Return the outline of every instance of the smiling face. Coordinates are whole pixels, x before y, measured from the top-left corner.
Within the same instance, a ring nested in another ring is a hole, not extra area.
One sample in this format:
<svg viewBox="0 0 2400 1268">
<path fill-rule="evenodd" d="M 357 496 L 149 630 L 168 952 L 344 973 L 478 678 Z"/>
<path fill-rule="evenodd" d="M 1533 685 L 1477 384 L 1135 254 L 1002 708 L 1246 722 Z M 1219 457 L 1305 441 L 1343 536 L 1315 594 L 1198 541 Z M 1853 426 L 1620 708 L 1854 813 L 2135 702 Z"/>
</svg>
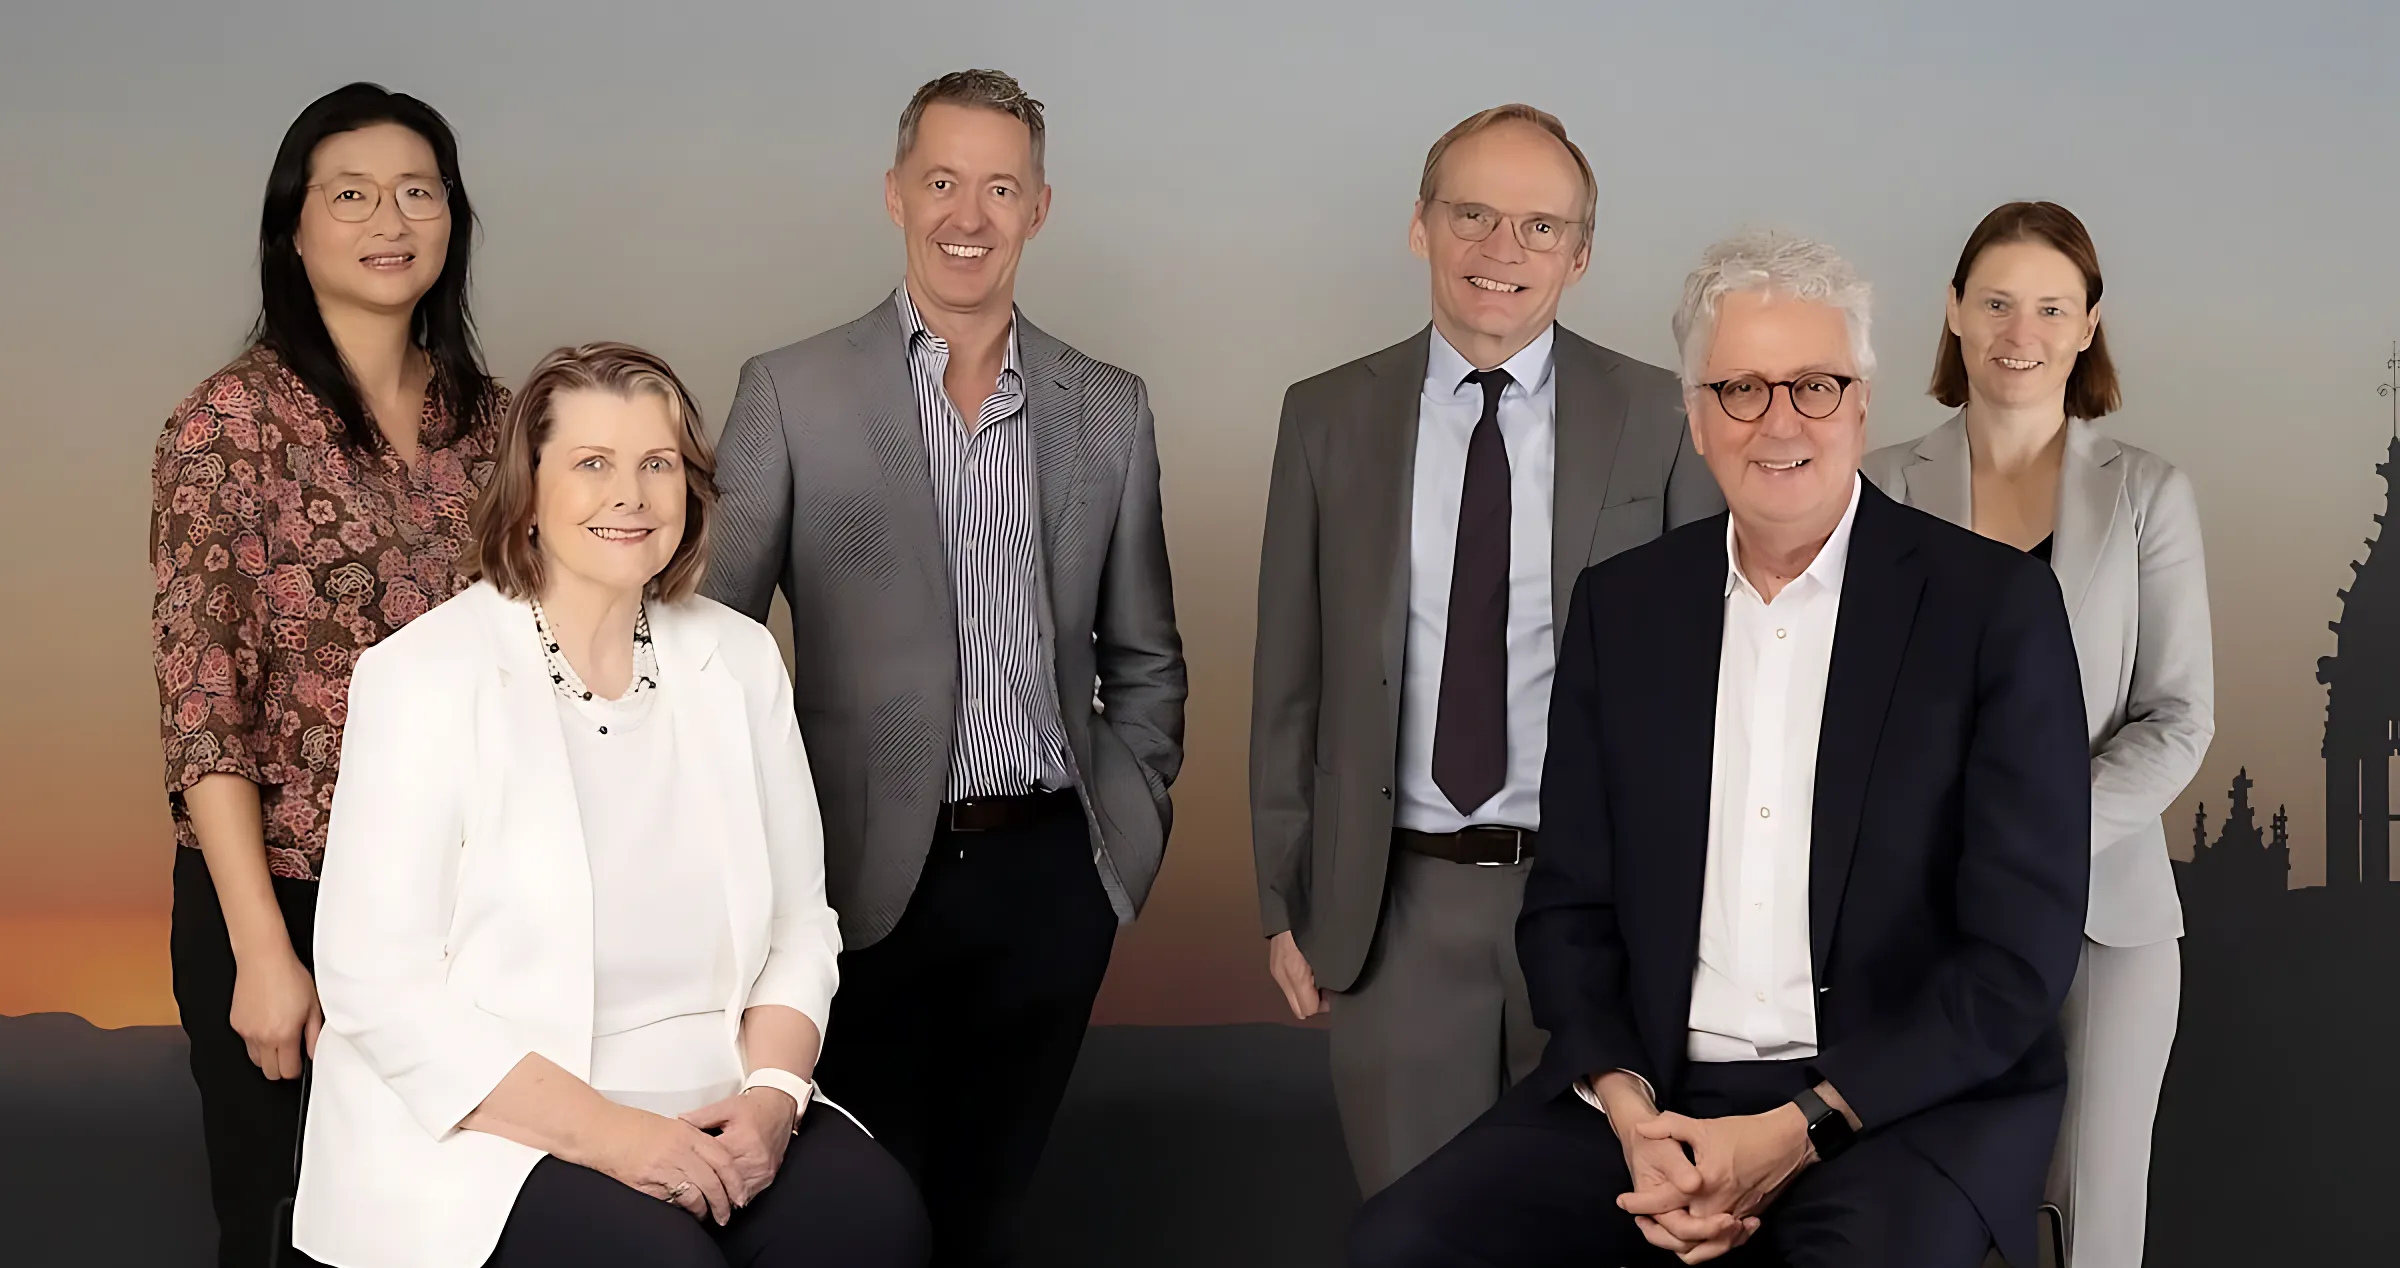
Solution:
<svg viewBox="0 0 2400 1268">
<path fill-rule="evenodd" d="M 1024 122 L 1000 110 L 937 101 L 927 106 L 918 122 L 913 147 L 887 175 L 887 211 L 903 232 L 911 300 L 921 309 L 965 313 L 987 313 L 1013 306 L 1013 284 L 1024 246 L 1038 232 L 1046 216 L 1051 194 L 1034 157 L 1031 133 Z"/>
<path fill-rule="evenodd" d="M 1848 507 L 1863 450 L 1869 383 L 1852 382 L 1827 418 L 1810 419 L 1792 405 L 1788 388 L 1775 388 L 1765 414 L 1747 423 L 1728 415 L 1714 391 L 1701 386 L 1686 395 L 1694 443 L 1715 478 L 1738 526 L 1766 541 L 1829 534 Z M 1844 312 L 1832 305 L 1790 299 L 1768 290 L 1730 293 L 1722 298 L 1701 382 L 1714 383 L 1750 374 L 1769 383 L 1792 381 L 1814 372 L 1855 378 L 1859 373 Z"/>
<path fill-rule="evenodd" d="M 667 401 L 654 391 L 623 395 L 602 389 L 560 391 L 550 403 L 550 423 L 535 466 L 535 525 L 547 586 L 572 580 L 612 593 L 639 592 L 668 565 L 681 541 L 686 521 L 688 489 L 679 430 Z"/>
<path fill-rule="evenodd" d="M 2068 382 L 2080 353 L 2091 346 L 2099 323 L 2099 308 L 2087 305 L 2085 278 L 2067 255 L 2041 241 L 1997 242 L 1979 253 L 1960 292 L 1948 296 L 1947 317 L 1950 330 L 1958 337 L 1972 401 L 2004 408 L 2036 407 L 2055 403 L 2063 410 Z"/>
<path fill-rule="evenodd" d="M 1586 231 L 1580 221 L 1586 212 L 1586 192 L 1578 165 L 1556 138 L 1531 123 L 1510 119 L 1457 140 L 1441 158 L 1433 200 L 1417 204 L 1409 233 L 1412 252 L 1429 262 L 1434 320 L 1446 339 L 1478 365 L 1496 365 L 1527 345 L 1554 321 L 1564 290 L 1583 275 L 1590 257 Z M 1467 241 L 1453 227 L 1462 206 L 1497 214 L 1498 221 L 1481 241 Z M 1528 250 L 1518 234 L 1559 236 L 1559 245 L 1546 252 Z"/>
<path fill-rule="evenodd" d="M 327 137 L 313 152 L 294 245 L 319 303 L 385 314 L 407 314 L 436 283 L 446 262 L 453 220 L 446 206 L 433 219 L 415 220 L 401 214 L 402 199 L 438 199 L 442 181 L 434 150 L 422 135 L 397 123 L 381 123 Z M 345 205 L 380 202 L 366 219 L 354 223 L 337 219 L 332 208 L 337 201 Z"/>
</svg>

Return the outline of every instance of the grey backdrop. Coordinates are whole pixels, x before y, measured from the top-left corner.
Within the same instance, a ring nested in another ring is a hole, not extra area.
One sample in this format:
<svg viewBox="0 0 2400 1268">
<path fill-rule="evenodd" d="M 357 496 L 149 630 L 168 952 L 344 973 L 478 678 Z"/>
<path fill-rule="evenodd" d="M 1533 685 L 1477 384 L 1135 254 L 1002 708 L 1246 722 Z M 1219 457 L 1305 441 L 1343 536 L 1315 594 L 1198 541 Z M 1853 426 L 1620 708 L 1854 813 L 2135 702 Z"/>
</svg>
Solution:
<svg viewBox="0 0 2400 1268">
<path fill-rule="evenodd" d="M 2400 321 L 2393 65 L 2400 7 L 2385 3 L 2023 3 L 1998 8 L 1855 0 L 1651 5 L 1422 3 L 962 4 L 165 3 L 11 1 L 0 21 L 0 495 L 0 701 L 0 924 L 118 942 L 163 914 L 167 876 L 145 624 L 148 451 L 176 398 L 234 352 L 254 304 L 253 234 L 263 176 L 283 127 L 314 94 L 359 77 L 423 96 L 454 121 L 483 223 L 477 303 L 494 371 L 512 379 L 553 344 L 608 336 L 665 352 L 720 417 L 741 358 L 860 313 L 896 281 L 900 251 L 879 199 L 895 114 L 916 83 L 965 64 L 1009 68 L 1050 106 L 1055 218 L 1027 259 L 1022 302 L 1054 332 L 1151 380 L 1194 693 L 1179 831 L 1146 926 L 1127 938 L 1102 1017 L 1146 1021 L 1270 1019 L 1278 1007 L 1260 969 L 1242 799 L 1251 590 L 1275 411 L 1285 383 L 1393 340 L 1423 320 L 1423 277 L 1402 236 L 1421 153 L 1441 129 L 1480 106 L 1524 98 L 1563 116 L 1602 178 L 1596 263 L 1564 313 L 1586 335 L 1663 363 L 1677 282 L 1707 240 L 1747 224 L 1820 234 L 1852 253 L 1881 290 L 1876 442 L 1914 435 L 1943 416 L 1922 394 L 1947 270 L 1967 229 L 2001 199 L 2055 197 L 2084 215 L 2101 244 L 2129 406 L 2110 428 L 2185 465 L 2201 494 L 2217 603 L 2221 736 L 2197 790 L 2218 790 L 2246 762 L 2263 803 L 2291 805 L 2297 882 L 2318 877 L 2322 624 L 2380 493 L 2371 471 L 2388 424 L 2374 391 Z M 0 1013 L 55 1006 L 123 1020 L 166 1020 L 163 961 L 129 955 L 103 975 L 0 969 Z"/>
<path fill-rule="evenodd" d="M 2292 883 L 2322 877 L 2323 700 L 2315 660 L 2334 649 L 2325 624 L 2384 503 L 2381 461 L 2400 402 L 2400 6 L 2388 2 L 1429 4 L 1422 0 L 1229 1 L 1201 7 L 1052 0 L 1020 5 L 9 1 L 0 9 L 0 1015 L 70 1010 L 103 1024 L 172 1023 L 165 964 L 166 830 L 160 795 L 145 608 L 149 451 L 185 390 L 236 351 L 252 307 L 258 194 L 277 139 L 311 97 L 366 77 L 423 97 L 448 114 L 483 218 L 478 312 L 496 373 L 520 376 L 540 351 L 592 337 L 642 341 L 668 355 L 720 417 L 742 358 L 862 312 L 894 284 L 900 266 L 879 199 L 893 118 L 921 81 L 967 64 L 1017 72 L 1050 107 L 1056 212 L 1030 252 L 1022 300 L 1055 333 L 1149 377 L 1159 418 L 1170 532 L 1195 688 L 1178 834 L 1145 922 L 1123 941 L 1099 1019 L 1167 1024 L 1269 1020 L 1280 1010 L 1261 970 L 1241 787 L 1253 570 L 1276 407 L 1284 384 L 1397 339 L 1424 320 L 1422 267 L 1406 255 L 1404 221 L 1424 147 L 1471 111 L 1513 98 L 1559 113 L 1602 180 L 1597 259 L 1565 319 L 1587 335 L 1663 364 L 1667 314 L 1698 250 L 1740 226 L 1779 225 L 1831 239 L 1881 288 L 1875 442 L 1933 425 L 1943 412 L 1923 397 L 1942 288 L 1960 240 L 1996 202 L 2023 196 L 2065 201 L 2099 239 L 2111 286 L 2105 307 L 2129 405 L 2109 429 L 2180 463 L 2200 492 L 2213 576 L 2219 737 L 2170 838 L 2187 853 L 2193 802 L 2220 842 L 2184 878 L 2192 915 L 2184 1025 L 2161 1114 L 2152 1263 L 2381 1262 L 2399 1109 L 2359 1063 L 2400 1043 L 2400 887 L 2283 893 L 2279 857 L 2261 847 L 2275 806 L 2288 806 Z M 1349 1193 L 1325 1098 L 1320 1036 L 1264 1027 L 1097 1032 L 1042 1180 L 1046 1263 L 1324 1263 L 1338 1243 Z M 188 1089 L 173 1032 L 0 1016 L 0 1227 L 35 1229 L 29 1262 L 170 1262 L 198 1251 L 202 1223 Z M 145 1204 L 116 1260 L 85 1246 L 125 1191 Z M 2344 652 L 2400 673 L 2400 636 Z M 2226 815 L 2236 768 L 2254 805 Z"/>
</svg>

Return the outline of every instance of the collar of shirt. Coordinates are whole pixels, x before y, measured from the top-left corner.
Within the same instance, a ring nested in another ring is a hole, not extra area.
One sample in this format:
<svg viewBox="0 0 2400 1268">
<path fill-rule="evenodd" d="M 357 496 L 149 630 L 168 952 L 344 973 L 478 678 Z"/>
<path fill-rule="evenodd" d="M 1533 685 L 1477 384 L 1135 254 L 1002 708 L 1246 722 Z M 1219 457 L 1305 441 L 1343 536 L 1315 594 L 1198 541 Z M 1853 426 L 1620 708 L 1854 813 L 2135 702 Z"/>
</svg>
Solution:
<svg viewBox="0 0 2400 1268">
<path fill-rule="evenodd" d="M 1853 489 L 1844 515 L 1808 567 L 1777 595 L 1812 581 L 1829 592 L 1838 593 L 1842 585 L 1855 516 L 1861 497 L 1862 475 L 1854 475 Z M 1728 517 L 1726 548 L 1728 569 L 1723 594 L 1730 598 L 1737 586 L 1748 591 L 1763 604 L 1768 602 L 1742 572 L 1736 547 L 1734 522 Z"/>
<path fill-rule="evenodd" d="M 936 334 L 924 323 L 904 283 L 895 289 L 894 301 L 906 342 L 912 347 L 921 339 L 935 351 L 946 358 L 949 352 L 948 342 Z M 1012 310 L 1003 368 L 1000 378 L 1002 385 L 1021 377 L 1021 362 L 1016 312 Z"/>
<path fill-rule="evenodd" d="M 1510 389 L 1530 396 L 1540 391 L 1553 373 L 1554 325 L 1544 327 L 1535 339 L 1501 366 L 1512 378 Z M 1425 389 L 1428 395 L 1438 398 L 1453 396 L 1467 390 L 1466 377 L 1477 369 L 1448 342 L 1437 327 L 1431 333 Z"/>
</svg>

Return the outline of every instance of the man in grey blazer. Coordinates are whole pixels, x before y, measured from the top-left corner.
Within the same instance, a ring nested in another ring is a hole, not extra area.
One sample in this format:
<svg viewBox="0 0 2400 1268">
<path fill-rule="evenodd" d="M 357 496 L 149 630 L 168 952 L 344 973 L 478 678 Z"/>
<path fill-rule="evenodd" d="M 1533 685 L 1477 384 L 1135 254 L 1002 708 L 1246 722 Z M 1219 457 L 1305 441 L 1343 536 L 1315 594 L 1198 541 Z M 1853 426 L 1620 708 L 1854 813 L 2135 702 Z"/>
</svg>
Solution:
<svg viewBox="0 0 2400 1268">
<path fill-rule="evenodd" d="M 907 246 L 904 285 L 855 322 L 747 362 L 720 447 L 721 508 L 707 593 L 763 621 L 779 585 L 792 613 L 795 700 L 825 824 L 827 888 L 842 923 L 841 986 L 819 1075 L 828 1095 L 851 1108 L 915 1176 L 934 1220 L 937 1264 L 1005 1263 L 1022 1197 L 1066 1084 L 1120 923 L 1133 919 L 1158 872 L 1171 817 L 1168 789 L 1180 768 L 1186 680 L 1165 551 L 1153 420 L 1140 378 L 1077 352 L 1026 321 L 1012 303 L 1017 260 L 1046 217 L 1042 109 L 1006 74 L 966 70 L 927 83 L 903 112 L 886 205 Z"/>
<path fill-rule="evenodd" d="M 1430 149 L 1410 229 L 1411 250 L 1431 265 L 1432 325 L 1399 344 L 1291 387 L 1275 450 L 1261 570 L 1250 752 L 1254 848 L 1270 971 L 1299 1018 L 1330 1010 L 1334 1087 L 1360 1188 L 1373 1194 L 1435 1151 L 1538 1063 L 1544 1039 L 1531 1020 L 1512 935 L 1527 868 L 1536 851 L 1550 684 L 1567 597 L 1583 568 L 1724 507 L 1712 477 L 1691 450 L 1675 375 L 1590 343 L 1554 323 L 1561 294 L 1586 271 L 1597 191 L 1590 165 L 1552 115 L 1516 104 L 1479 112 Z"/>
</svg>

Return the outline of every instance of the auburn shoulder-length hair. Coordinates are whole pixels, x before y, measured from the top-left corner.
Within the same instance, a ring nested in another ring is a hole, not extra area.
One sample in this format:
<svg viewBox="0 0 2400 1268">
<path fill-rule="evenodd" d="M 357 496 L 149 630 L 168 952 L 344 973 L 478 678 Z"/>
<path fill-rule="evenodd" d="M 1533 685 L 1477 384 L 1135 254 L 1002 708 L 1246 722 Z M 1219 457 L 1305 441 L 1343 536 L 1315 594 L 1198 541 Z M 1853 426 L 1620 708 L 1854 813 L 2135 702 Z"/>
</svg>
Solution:
<svg viewBox="0 0 2400 1268">
<path fill-rule="evenodd" d="M 538 594 L 543 582 L 543 559 L 534 535 L 539 457 L 554 422 L 554 404 L 561 393 L 599 390 L 627 399 L 647 394 L 663 400 L 675 425 L 686 482 L 686 512 L 682 538 L 667 565 L 646 586 L 646 596 L 665 602 L 683 598 L 697 590 L 708 556 L 710 519 L 716 500 L 713 447 L 703 431 L 695 399 L 673 370 L 657 355 L 624 343 L 601 342 L 554 349 L 535 366 L 512 402 L 501 428 L 496 468 L 472 512 L 470 541 L 460 564 L 469 579 L 486 579 L 509 598 L 526 599 Z"/>
<path fill-rule="evenodd" d="M 2005 204 L 1991 211 L 1974 230 L 1961 253 L 1950 286 L 1953 299 L 1964 299 L 1964 286 L 1975 262 L 1988 247 L 2010 243 L 2037 242 L 2058 250 L 2080 271 L 2084 284 L 2087 310 L 2099 305 L 2104 285 L 2094 244 L 2081 220 L 2061 205 L 2050 202 L 2019 201 Z M 2071 418 L 2094 420 L 2114 412 L 2121 404 L 2120 382 L 2107 347 L 2104 322 L 2095 326 L 2090 347 L 2079 355 L 2066 384 L 2065 413 Z M 1968 401 L 1969 383 L 1960 340 L 1945 321 L 1939 340 L 1930 394 L 1946 407 L 1963 407 Z"/>
</svg>

